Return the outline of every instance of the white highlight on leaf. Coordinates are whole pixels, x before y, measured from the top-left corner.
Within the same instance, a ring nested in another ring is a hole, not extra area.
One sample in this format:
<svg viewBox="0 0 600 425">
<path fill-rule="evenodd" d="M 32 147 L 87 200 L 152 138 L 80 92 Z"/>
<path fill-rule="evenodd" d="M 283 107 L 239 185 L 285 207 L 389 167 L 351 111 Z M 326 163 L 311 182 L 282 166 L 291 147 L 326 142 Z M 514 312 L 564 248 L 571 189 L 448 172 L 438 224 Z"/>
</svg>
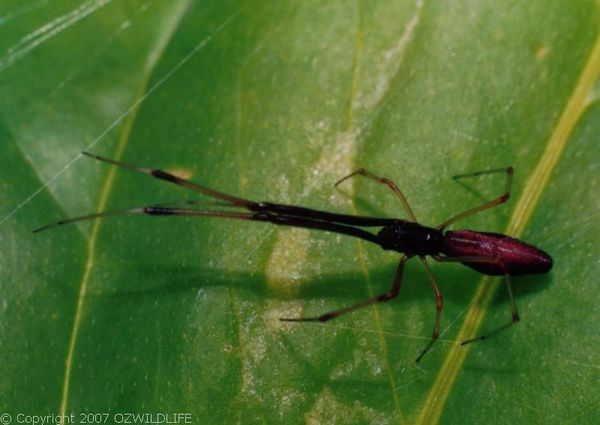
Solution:
<svg viewBox="0 0 600 425">
<path fill-rule="evenodd" d="M 315 164 L 309 166 L 311 171 L 307 176 L 303 189 L 302 198 L 308 197 L 327 182 L 331 184 L 354 171 L 354 165 L 357 147 L 357 140 L 368 123 L 358 128 L 351 128 L 344 132 L 339 133 L 333 144 L 328 144 L 324 139 L 328 133 L 329 122 L 324 119 L 306 129 L 309 136 L 309 145 L 317 144 L 324 147 L 318 159 Z M 308 238 L 306 231 L 294 233 L 286 229 L 279 232 L 266 268 L 267 280 L 270 286 L 285 287 L 290 293 L 296 285 L 290 286 L 301 278 L 307 256 Z M 355 98 L 353 104 L 354 109 L 358 104 L 368 108 L 372 108 L 381 102 L 389 86 L 392 77 L 397 71 L 402 61 L 406 48 L 411 40 L 420 19 L 420 14 L 424 4 L 424 0 L 417 0 L 415 14 L 408 23 L 404 32 L 396 45 L 391 49 L 384 52 L 383 65 L 379 71 L 380 81 L 375 92 L 362 102 Z M 344 183 L 344 192 L 351 197 L 354 190 L 353 180 Z M 337 202 L 343 201 L 344 197 L 332 196 L 330 199 L 333 205 Z M 299 240 L 294 241 L 297 236 Z"/>
<path fill-rule="evenodd" d="M 417 0 L 415 5 L 416 11 L 414 15 L 407 24 L 405 30 L 395 46 L 388 50 L 383 52 L 381 60 L 374 63 L 375 69 L 370 71 L 379 74 L 378 82 L 375 87 L 375 91 L 357 97 L 353 103 L 355 109 L 361 108 L 370 109 L 374 108 L 381 102 L 388 91 L 391 82 L 393 78 L 397 73 L 403 61 L 405 52 L 413 37 L 420 20 L 421 13 L 424 6 L 424 0 Z"/>
<path fill-rule="evenodd" d="M 58 17 L 51 21 L 24 37 L 7 51 L 0 59 L 0 73 L 16 62 L 24 57 L 33 50 L 51 38 L 85 18 L 111 2 L 113 0 L 97 0 L 86 2 L 64 15 Z"/>
<path fill-rule="evenodd" d="M 298 324 L 293 324 L 279 320 L 282 318 L 293 318 L 302 316 L 302 302 L 299 300 L 294 300 L 292 301 L 268 301 L 267 307 L 263 315 L 263 319 L 264 323 L 269 330 L 273 332 L 277 332 L 281 329 L 289 329 Z"/>
<path fill-rule="evenodd" d="M 38 2 L 32 3 L 22 5 L 16 9 L 9 13 L 0 17 L 0 26 L 5 25 L 12 20 L 18 18 L 36 10 L 43 6 L 51 0 L 39 0 Z"/>
<path fill-rule="evenodd" d="M 286 228 L 280 230 L 277 234 L 277 239 L 267 262 L 265 271 L 267 283 L 271 289 L 291 295 L 296 293 L 300 280 L 306 277 L 303 271 L 307 258 L 310 241 L 309 231 L 307 229 L 293 228 Z"/>
<path fill-rule="evenodd" d="M 367 369 L 374 378 L 381 376 L 386 366 L 380 354 L 373 352 L 372 344 L 369 346 L 370 339 L 361 338 L 358 342 L 358 346 L 353 350 L 352 359 L 346 362 L 339 364 L 330 374 L 330 379 L 333 381 L 342 381 L 346 378 L 351 379 L 352 376 L 356 375 L 358 368 Z"/>
<path fill-rule="evenodd" d="M 351 403 L 345 402 L 338 400 L 330 390 L 326 388 L 320 393 L 311 409 L 305 416 L 305 422 L 310 425 L 332 424 L 355 423 L 367 423 L 384 425 L 392 423 L 394 418 L 388 417 L 382 412 L 369 407 L 358 399 Z"/>
<path fill-rule="evenodd" d="M 333 183 L 353 171 L 354 161 L 357 145 L 356 141 L 358 134 L 355 130 L 349 130 L 339 134 L 333 144 L 325 144 L 316 164 L 310 166 L 311 173 L 308 176 L 303 190 L 302 197 L 307 197 L 316 189 L 326 184 L 333 190 Z M 351 190 L 352 186 L 350 181 L 346 188 Z"/>
<path fill-rule="evenodd" d="M 139 106 L 143 102 L 168 80 L 182 67 L 188 62 L 212 40 L 217 35 L 222 31 L 240 14 L 242 9 L 240 9 L 231 15 L 209 35 L 197 43 L 195 47 L 178 62 L 155 83 L 140 97 L 103 131 L 84 148 L 84 150 L 90 150 L 125 119 L 129 114 L 136 110 Z M 40 193 L 45 189 L 69 168 L 83 156 L 78 154 L 65 165 L 53 176 L 44 183 L 35 191 L 0 220 L 1 225 L 27 204 Z"/>
</svg>

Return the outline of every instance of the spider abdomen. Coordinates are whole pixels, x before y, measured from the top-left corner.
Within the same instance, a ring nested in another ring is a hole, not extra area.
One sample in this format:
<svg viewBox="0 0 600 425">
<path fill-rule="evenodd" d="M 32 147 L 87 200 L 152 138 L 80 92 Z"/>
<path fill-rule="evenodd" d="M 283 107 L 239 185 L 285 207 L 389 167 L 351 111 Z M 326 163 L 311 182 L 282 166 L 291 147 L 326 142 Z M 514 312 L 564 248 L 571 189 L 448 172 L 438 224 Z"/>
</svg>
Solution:
<svg viewBox="0 0 600 425">
<path fill-rule="evenodd" d="M 553 266 L 552 258 L 547 253 L 535 247 L 520 240 L 498 233 L 482 232 L 467 230 L 447 231 L 444 236 L 444 254 L 450 257 L 488 257 L 496 260 L 498 264 L 478 262 L 462 262 L 467 266 L 487 275 L 501 275 L 506 272 L 511 275 L 547 273 Z"/>
</svg>

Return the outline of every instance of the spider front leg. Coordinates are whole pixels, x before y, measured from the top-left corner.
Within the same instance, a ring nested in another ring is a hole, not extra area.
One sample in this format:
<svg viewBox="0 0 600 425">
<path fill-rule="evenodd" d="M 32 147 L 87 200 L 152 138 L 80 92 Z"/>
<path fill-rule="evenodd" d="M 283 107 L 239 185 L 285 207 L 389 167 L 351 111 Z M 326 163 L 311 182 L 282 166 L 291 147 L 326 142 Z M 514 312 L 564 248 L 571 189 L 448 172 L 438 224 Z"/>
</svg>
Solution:
<svg viewBox="0 0 600 425">
<path fill-rule="evenodd" d="M 363 176 L 375 181 L 386 185 L 394 192 L 401 202 L 403 206 L 411 221 L 418 222 L 405 196 L 404 195 L 394 182 L 389 179 L 384 177 L 380 177 L 374 174 L 363 168 L 357 170 L 337 181 L 334 185 L 334 187 L 338 187 L 341 183 L 350 178 L 358 175 Z"/>
<path fill-rule="evenodd" d="M 467 177 L 471 177 L 502 172 L 506 173 L 505 191 L 499 196 L 491 201 L 465 211 L 451 218 L 438 226 L 438 229 L 442 230 L 457 221 L 491 208 L 502 204 L 508 201 L 512 189 L 513 171 L 513 167 L 482 171 L 452 176 L 455 180 Z"/>
</svg>

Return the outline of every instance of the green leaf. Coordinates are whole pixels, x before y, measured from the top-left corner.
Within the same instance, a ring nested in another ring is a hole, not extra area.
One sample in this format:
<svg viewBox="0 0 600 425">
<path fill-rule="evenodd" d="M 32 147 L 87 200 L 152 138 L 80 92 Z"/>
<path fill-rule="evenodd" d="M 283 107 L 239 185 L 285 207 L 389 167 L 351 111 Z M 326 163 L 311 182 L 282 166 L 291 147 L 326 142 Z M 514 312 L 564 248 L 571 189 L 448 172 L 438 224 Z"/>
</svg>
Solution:
<svg viewBox="0 0 600 425">
<path fill-rule="evenodd" d="M 128 412 L 160 414 L 190 413 L 192 423 L 508 423 L 598 423 L 599 310 L 597 306 L 600 114 L 597 98 L 600 61 L 599 4 L 592 1 L 469 2 L 387 1 L 377 2 L 89 1 L 12 1 L 0 5 L 0 142 L 2 172 L 0 214 L 0 414 L 49 415 L 110 412 L 109 424 Z M 451 175 L 511 165 L 517 170 L 510 203 L 458 222 L 454 227 L 511 233 L 551 253 L 556 264 L 550 274 L 513 278 L 522 322 L 490 340 L 461 347 L 458 342 L 496 328 L 510 319 L 510 306 L 501 279 L 488 279 L 458 264 L 430 264 L 444 298 L 441 338 L 417 366 L 414 359 L 430 339 L 435 315 L 434 293 L 418 260 L 408 264 L 399 298 L 322 324 L 281 323 L 278 318 L 319 315 L 389 290 L 399 256 L 345 236 L 245 222 L 205 218 L 118 217 L 81 223 L 32 234 L 30 230 L 63 218 L 92 212 L 198 198 L 181 188 L 78 156 L 82 149 L 142 166 L 166 169 L 210 187 L 250 199 L 289 203 L 345 213 L 406 217 L 397 198 L 385 187 L 359 177 L 334 190 L 332 183 L 360 166 L 396 181 L 422 224 L 435 225 L 502 192 L 503 176 L 488 176 L 455 184 Z"/>
</svg>

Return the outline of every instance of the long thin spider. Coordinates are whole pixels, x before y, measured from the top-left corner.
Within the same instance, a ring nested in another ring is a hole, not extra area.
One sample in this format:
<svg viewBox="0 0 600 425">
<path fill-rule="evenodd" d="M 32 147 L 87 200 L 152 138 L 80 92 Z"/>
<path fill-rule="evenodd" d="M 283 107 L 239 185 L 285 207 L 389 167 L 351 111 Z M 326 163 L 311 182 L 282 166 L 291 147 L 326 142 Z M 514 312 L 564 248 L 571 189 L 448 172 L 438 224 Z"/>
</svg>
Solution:
<svg viewBox="0 0 600 425">
<path fill-rule="evenodd" d="M 169 182 L 217 200 L 216 205 L 244 211 L 187 208 L 198 203 L 194 201 L 157 204 L 149 206 L 96 213 L 63 220 L 38 228 L 35 232 L 70 223 L 108 216 L 145 214 L 155 216 L 202 216 L 268 222 L 273 224 L 328 231 L 356 237 L 378 245 L 385 250 L 390 250 L 401 254 L 392 286 L 387 292 L 340 309 L 314 317 L 281 318 L 280 320 L 290 322 L 325 322 L 370 305 L 389 301 L 399 296 L 405 263 L 416 255 L 422 264 L 433 289 L 436 301 L 436 313 L 432 338 L 416 358 L 417 363 L 428 352 L 438 338 L 443 308 L 443 297 L 426 259 L 427 255 L 439 262 L 459 262 L 481 273 L 504 276 L 511 304 L 512 315 L 510 322 L 482 336 L 463 341 L 462 345 L 498 334 L 520 320 L 511 284 L 510 275 L 541 273 L 548 272 L 552 266 L 552 258 L 542 250 L 526 243 L 502 234 L 468 230 L 444 231 L 448 226 L 467 217 L 505 203 L 511 195 L 513 167 L 483 171 L 455 176 L 456 179 L 500 172 L 506 172 L 505 192 L 495 199 L 461 213 L 435 227 L 429 227 L 419 224 L 406 198 L 395 183 L 389 179 L 378 176 L 364 169 L 359 169 L 336 182 L 335 187 L 351 177 L 362 176 L 385 185 L 399 198 L 410 220 L 340 214 L 291 205 L 266 202 L 257 202 L 234 196 L 202 186 L 161 170 L 140 167 L 83 152 L 83 154 L 94 159 Z M 365 230 L 374 227 L 380 228 L 376 233 Z M 180 205 L 186 208 L 174 207 L 170 205 Z"/>
</svg>

